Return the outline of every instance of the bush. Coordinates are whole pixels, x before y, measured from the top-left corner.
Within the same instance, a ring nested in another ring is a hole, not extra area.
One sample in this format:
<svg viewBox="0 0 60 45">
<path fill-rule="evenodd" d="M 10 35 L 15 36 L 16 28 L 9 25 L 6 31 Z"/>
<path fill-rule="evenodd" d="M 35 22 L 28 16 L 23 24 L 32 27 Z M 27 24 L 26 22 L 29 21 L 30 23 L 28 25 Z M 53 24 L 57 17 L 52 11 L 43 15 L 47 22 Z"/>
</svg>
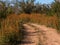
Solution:
<svg viewBox="0 0 60 45">
<path fill-rule="evenodd" d="M 21 43 L 22 38 L 23 40 L 23 34 L 24 36 L 23 32 L 24 34 L 23 30 L 24 28 L 20 22 L 18 24 L 18 30 L 20 31 L 16 32 L 15 31 L 11 32 L 8 32 L 8 33 L 4 30 L 3 32 L 1 29 L 0 34 L 0 45 L 18 45 L 16 44 Z M 1 33 L 1 31 L 2 31 L 2 32 Z"/>
<path fill-rule="evenodd" d="M 5 2 L 0 1 L 0 18 L 6 18 L 6 9 L 7 9 L 5 5 Z"/>
<path fill-rule="evenodd" d="M 31 14 L 33 9 L 35 0 L 24 0 L 20 2 L 20 6 L 23 12 L 24 13 Z"/>
<path fill-rule="evenodd" d="M 5 35 L 0 35 L 0 45 L 16 45 L 19 41 L 19 44 L 22 39 L 22 35 L 21 32 L 16 35 L 16 33 L 12 32 L 14 33 L 10 33 L 9 35 L 3 34 Z"/>
</svg>

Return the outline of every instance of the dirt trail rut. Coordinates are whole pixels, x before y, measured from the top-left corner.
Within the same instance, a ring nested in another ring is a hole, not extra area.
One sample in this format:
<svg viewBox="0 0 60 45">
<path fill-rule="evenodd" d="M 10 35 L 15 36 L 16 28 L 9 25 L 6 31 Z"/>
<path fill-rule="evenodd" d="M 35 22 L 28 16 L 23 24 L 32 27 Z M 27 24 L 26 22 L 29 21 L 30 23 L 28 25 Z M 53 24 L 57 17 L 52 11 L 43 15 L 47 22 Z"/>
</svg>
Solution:
<svg viewBox="0 0 60 45">
<path fill-rule="evenodd" d="M 38 38 L 38 34 L 35 29 L 35 28 L 32 27 L 26 24 L 24 24 L 25 30 L 24 31 L 25 35 L 24 33 L 24 39 L 21 41 L 24 42 L 20 44 L 23 45 L 38 45 L 39 40 L 38 42 L 39 39 Z"/>
<path fill-rule="evenodd" d="M 31 23 L 32 24 L 24 24 L 26 34 L 25 35 L 25 39 L 21 41 L 26 42 L 21 44 L 22 45 L 60 45 L 60 36 L 55 29 L 50 28 L 43 25 L 39 25 Z"/>
</svg>

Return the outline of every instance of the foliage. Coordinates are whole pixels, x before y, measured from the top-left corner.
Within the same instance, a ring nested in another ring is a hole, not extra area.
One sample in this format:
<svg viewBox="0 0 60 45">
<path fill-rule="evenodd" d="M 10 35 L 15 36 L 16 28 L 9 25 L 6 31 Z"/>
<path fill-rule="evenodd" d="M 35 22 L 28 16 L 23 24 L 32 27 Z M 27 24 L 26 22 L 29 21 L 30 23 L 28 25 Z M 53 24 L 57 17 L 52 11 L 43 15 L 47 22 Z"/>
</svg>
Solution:
<svg viewBox="0 0 60 45">
<path fill-rule="evenodd" d="M 39 23 L 39 24 L 43 24 L 43 25 L 49 26 L 49 27 L 56 28 L 58 30 L 58 32 L 60 32 L 60 2 L 56 2 L 56 1 L 52 3 L 51 5 L 46 5 L 46 4 L 43 4 L 43 5 L 42 4 L 37 4 L 38 3 L 34 4 L 35 0 L 26 0 L 26 1 L 25 0 L 21 0 L 21 2 L 17 1 L 17 3 L 13 3 L 14 5 L 12 7 L 10 3 L 7 3 L 7 5 L 6 5 L 6 2 L 0 1 L 0 20 L 2 19 L 5 19 L 6 20 L 0 21 L 0 45 L 9 45 L 10 44 L 10 45 L 16 45 L 19 42 L 20 43 L 20 41 L 24 38 L 24 31 L 23 32 L 24 28 L 23 25 L 25 23 L 33 22 L 33 23 Z M 21 11 L 20 13 L 23 12 L 24 14 L 16 15 L 13 13 L 18 12 L 18 10 Z M 12 14 L 10 16 L 7 15 Z M 17 10 L 17 9 L 19 9 Z M 26 13 L 28 13 L 26 14 Z M 41 15 L 41 14 L 43 14 Z M 47 16 L 47 15 L 49 15 Z M 18 4 L 17 3 L 18 3 Z M 15 9 L 16 9 L 16 10 Z M 6 17 L 7 17 L 7 18 Z M 5 18 L 6 18 L 6 19 Z M 2 31 L 2 32 L 1 32 Z"/>
<path fill-rule="evenodd" d="M 34 1 L 36 0 L 24 0 L 20 2 L 20 6 L 22 10 L 24 13 L 28 13 L 28 14 L 32 13 L 32 12 L 34 5 Z"/>
<path fill-rule="evenodd" d="M 5 0 L 5 3 L 4 1 L 0 1 L 1 5 L 0 3 L 1 6 L 0 7 L 1 8 L 0 11 L 0 17 L 6 17 L 6 15 L 13 13 L 17 14 L 16 13 L 22 13 L 20 12 L 25 13 L 29 13 L 27 14 L 34 13 L 39 13 L 42 14 L 40 13 L 44 14 L 42 13 L 49 15 L 57 14 L 58 18 L 60 14 L 60 2 L 56 1 L 50 4 L 41 4 L 37 2 L 36 4 L 35 1 L 37 0 L 15 0 L 17 1 L 12 0 L 10 4 L 10 1 L 8 4 L 7 0 Z M 11 5 L 12 4 L 14 5 Z M 16 11 L 17 12 L 15 12 L 15 11 Z"/>
<path fill-rule="evenodd" d="M 55 13 L 56 13 L 58 18 L 59 16 L 60 18 L 60 2 L 56 1 L 51 5 L 53 7 L 51 8 L 54 14 Z"/>
<path fill-rule="evenodd" d="M 5 2 L 0 2 L 0 18 L 5 18 L 6 16 L 6 12 L 5 14 L 6 11 Z"/>
<path fill-rule="evenodd" d="M 9 3 L 7 6 L 6 3 L 7 2 L 0 1 L 0 17 L 1 19 L 6 18 L 9 14 L 13 13 L 12 8 Z"/>
</svg>

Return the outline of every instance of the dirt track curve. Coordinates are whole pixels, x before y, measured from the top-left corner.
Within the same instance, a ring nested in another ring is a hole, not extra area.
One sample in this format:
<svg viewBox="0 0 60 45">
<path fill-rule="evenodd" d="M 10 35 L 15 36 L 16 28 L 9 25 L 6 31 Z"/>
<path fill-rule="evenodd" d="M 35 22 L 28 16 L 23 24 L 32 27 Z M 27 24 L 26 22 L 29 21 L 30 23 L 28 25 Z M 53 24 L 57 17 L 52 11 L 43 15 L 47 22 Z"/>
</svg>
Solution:
<svg viewBox="0 0 60 45">
<path fill-rule="evenodd" d="M 26 33 L 24 37 L 25 37 L 24 40 L 21 41 L 24 42 L 19 45 L 60 45 L 60 36 L 57 32 L 56 29 L 54 29 L 47 27 L 43 25 L 41 25 L 30 23 L 32 24 L 26 24 L 22 25 L 25 27 L 25 30 L 24 30 Z"/>
</svg>

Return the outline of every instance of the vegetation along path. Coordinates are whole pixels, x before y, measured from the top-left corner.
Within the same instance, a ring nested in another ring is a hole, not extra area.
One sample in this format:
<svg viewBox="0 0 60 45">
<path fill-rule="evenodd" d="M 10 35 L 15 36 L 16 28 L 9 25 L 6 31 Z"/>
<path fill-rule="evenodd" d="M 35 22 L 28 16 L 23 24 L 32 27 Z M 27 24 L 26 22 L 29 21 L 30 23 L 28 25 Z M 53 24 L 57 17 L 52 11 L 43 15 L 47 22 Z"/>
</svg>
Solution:
<svg viewBox="0 0 60 45">
<path fill-rule="evenodd" d="M 24 32 L 25 30 L 24 35 L 25 33 L 24 38 L 22 41 L 21 45 L 60 45 L 60 37 L 56 30 L 57 29 L 54 29 L 47 27 L 43 25 L 40 25 L 31 23 L 29 24 L 24 24 L 25 29 Z"/>
</svg>

